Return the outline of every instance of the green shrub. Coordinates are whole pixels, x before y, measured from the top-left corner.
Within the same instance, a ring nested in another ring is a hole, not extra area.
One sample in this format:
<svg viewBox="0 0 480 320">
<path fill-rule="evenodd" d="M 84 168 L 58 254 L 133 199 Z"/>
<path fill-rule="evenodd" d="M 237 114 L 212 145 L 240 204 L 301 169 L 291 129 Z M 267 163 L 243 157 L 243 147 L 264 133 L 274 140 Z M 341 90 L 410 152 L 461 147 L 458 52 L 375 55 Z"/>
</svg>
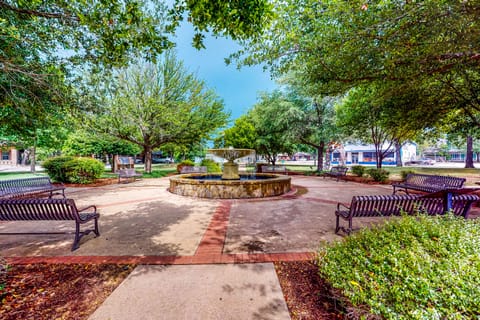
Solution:
<svg viewBox="0 0 480 320">
<path fill-rule="evenodd" d="M 67 182 L 74 183 L 84 184 L 93 183 L 96 179 L 100 178 L 103 173 L 105 169 L 105 165 L 101 161 L 91 158 L 84 157 L 80 157 L 65 163 L 65 173 Z"/>
<path fill-rule="evenodd" d="M 343 241 L 328 245 L 320 249 L 318 259 L 320 273 L 330 284 L 334 288 L 339 289 L 353 306 L 348 312 L 375 314 L 383 319 L 476 319 L 480 313 L 480 291 L 478 287 L 480 280 L 480 256 L 480 221 L 463 219 L 449 214 L 443 216 L 405 216 L 399 219 L 390 219 L 380 226 L 354 233 Z"/>
<path fill-rule="evenodd" d="M 42 167 L 44 168 L 51 179 L 56 182 L 67 182 L 65 167 L 65 163 L 71 161 L 75 158 L 71 156 L 59 156 L 57 157 L 49 158 L 43 162 Z"/>
<path fill-rule="evenodd" d="M 402 170 L 400 173 L 402 180 L 406 180 L 407 175 L 410 174 L 415 173 L 415 171 L 411 169 L 407 169 L 409 170 Z"/>
<path fill-rule="evenodd" d="M 383 169 L 376 168 L 372 168 L 367 170 L 368 175 L 375 181 L 380 182 L 384 182 L 388 179 L 389 173 L 389 172 Z"/>
<path fill-rule="evenodd" d="M 213 160 L 211 159 L 203 159 L 200 165 L 203 166 L 205 166 L 207 168 L 207 172 L 212 173 L 214 173 L 221 172 L 221 168 L 220 165 Z"/>
<path fill-rule="evenodd" d="M 359 165 L 355 165 L 351 167 L 352 173 L 357 176 L 361 177 L 365 174 L 366 168 L 363 166 Z"/>
<path fill-rule="evenodd" d="M 188 160 L 184 160 L 177 165 L 177 172 L 180 173 L 182 168 L 185 166 L 193 166 L 196 164 L 192 161 L 187 159 Z"/>
<path fill-rule="evenodd" d="M 69 156 L 62 156 L 48 159 L 42 165 L 51 179 L 56 182 L 88 184 L 93 182 L 97 179 L 100 178 L 104 171 L 105 167 L 103 163 L 92 158 L 77 158 Z"/>
</svg>

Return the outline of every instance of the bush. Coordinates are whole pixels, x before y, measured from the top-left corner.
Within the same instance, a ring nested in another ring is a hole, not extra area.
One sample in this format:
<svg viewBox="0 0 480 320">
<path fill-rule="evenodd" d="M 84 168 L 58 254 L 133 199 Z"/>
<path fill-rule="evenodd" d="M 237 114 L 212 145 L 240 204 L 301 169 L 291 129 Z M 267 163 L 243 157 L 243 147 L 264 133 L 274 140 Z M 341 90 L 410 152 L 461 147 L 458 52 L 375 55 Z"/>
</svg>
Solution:
<svg viewBox="0 0 480 320">
<path fill-rule="evenodd" d="M 200 165 L 203 166 L 205 166 L 207 168 L 207 172 L 212 173 L 214 173 L 221 172 L 221 168 L 218 163 L 211 159 L 203 159 Z"/>
<path fill-rule="evenodd" d="M 402 180 L 406 180 L 407 175 L 410 174 L 415 173 L 415 171 L 411 169 L 407 170 L 403 170 L 400 172 L 401 178 Z"/>
<path fill-rule="evenodd" d="M 196 164 L 192 161 L 187 159 L 188 160 L 184 160 L 177 165 L 177 172 L 180 173 L 182 168 L 185 166 L 193 166 Z"/>
<path fill-rule="evenodd" d="M 374 314 L 383 319 L 475 319 L 480 313 L 480 293 L 478 289 L 480 264 L 478 253 L 480 249 L 480 220 L 467 220 L 448 214 L 444 216 L 405 216 L 399 219 L 389 219 L 383 225 L 352 234 L 343 241 L 321 248 L 318 255 L 319 271 L 332 287 L 340 290 L 353 306 L 346 311 L 358 314 Z"/>
<path fill-rule="evenodd" d="M 388 179 L 389 173 L 389 172 L 383 169 L 373 168 L 367 170 L 368 175 L 375 181 L 380 182 L 384 182 Z"/>
<path fill-rule="evenodd" d="M 365 174 L 366 168 L 363 166 L 359 165 L 355 165 L 351 167 L 351 169 L 353 174 L 359 177 L 361 177 Z"/>
<path fill-rule="evenodd" d="M 65 167 L 65 163 L 71 161 L 75 158 L 71 156 L 60 156 L 56 157 L 50 158 L 43 162 L 42 166 L 46 171 L 50 178 L 52 180 L 56 182 L 67 182 Z"/>
<path fill-rule="evenodd" d="M 94 182 L 96 179 L 100 178 L 104 171 L 105 167 L 103 163 L 92 158 L 77 158 L 69 156 L 61 156 L 59 157 L 51 158 L 44 161 L 43 166 L 52 180 L 57 182 L 86 184 Z"/>
<path fill-rule="evenodd" d="M 84 184 L 93 183 L 96 179 L 100 178 L 103 173 L 105 169 L 105 165 L 100 161 L 92 158 L 88 158 L 76 158 L 70 161 L 65 163 L 65 167 L 67 182 L 74 183 Z"/>
</svg>

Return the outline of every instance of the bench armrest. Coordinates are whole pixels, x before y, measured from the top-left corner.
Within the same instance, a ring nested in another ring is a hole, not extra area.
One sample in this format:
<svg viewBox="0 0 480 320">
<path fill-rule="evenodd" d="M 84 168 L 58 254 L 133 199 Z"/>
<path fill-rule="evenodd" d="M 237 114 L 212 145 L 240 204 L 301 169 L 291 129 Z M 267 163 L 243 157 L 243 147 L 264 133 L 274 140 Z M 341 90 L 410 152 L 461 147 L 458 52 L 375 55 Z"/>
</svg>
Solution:
<svg viewBox="0 0 480 320">
<path fill-rule="evenodd" d="M 96 205 L 92 205 L 79 209 L 78 210 L 79 213 L 86 211 L 93 208 L 93 212 L 95 212 L 96 214 L 97 210 Z"/>
<path fill-rule="evenodd" d="M 339 203 L 341 202 L 337 203 L 337 211 L 341 211 L 342 207 L 345 209 L 350 210 L 350 207 L 347 205 L 343 203 Z"/>
</svg>

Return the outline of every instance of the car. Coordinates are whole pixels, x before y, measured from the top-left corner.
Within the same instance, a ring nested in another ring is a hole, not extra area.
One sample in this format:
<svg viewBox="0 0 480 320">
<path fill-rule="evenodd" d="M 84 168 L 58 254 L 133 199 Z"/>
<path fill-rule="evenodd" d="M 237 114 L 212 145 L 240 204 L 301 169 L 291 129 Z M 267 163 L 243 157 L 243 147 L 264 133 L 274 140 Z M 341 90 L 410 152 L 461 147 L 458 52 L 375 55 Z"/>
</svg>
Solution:
<svg viewBox="0 0 480 320">
<path fill-rule="evenodd" d="M 416 160 L 412 160 L 405 163 L 405 165 L 433 165 L 435 162 L 435 160 L 428 158 L 423 158 Z"/>
<path fill-rule="evenodd" d="M 154 164 L 160 163 L 164 163 L 169 164 L 174 163 L 173 159 L 166 157 L 168 158 L 152 158 L 152 163 L 156 163 Z"/>
</svg>

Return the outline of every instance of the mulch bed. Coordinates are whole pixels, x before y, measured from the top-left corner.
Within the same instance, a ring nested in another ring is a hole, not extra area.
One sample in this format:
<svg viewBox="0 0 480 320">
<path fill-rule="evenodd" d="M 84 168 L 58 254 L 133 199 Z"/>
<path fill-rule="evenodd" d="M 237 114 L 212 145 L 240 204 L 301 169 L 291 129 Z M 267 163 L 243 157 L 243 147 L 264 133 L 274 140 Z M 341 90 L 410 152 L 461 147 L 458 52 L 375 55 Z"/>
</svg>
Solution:
<svg viewBox="0 0 480 320">
<path fill-rule="evenodd" d="M 6 274 L 6 287 L 0 291 L 0 318 L 5 320 L 28 319 L 73 319 L 82 320 L 88 318 L 126 277 L 133 269 L 135 265 L 95 264 L 33 264 L 29 265 L 16 265 L 10 266 Z M 335 309 L 335 302 L 329 297 L 329 287 L 318 275 L 318 268 L 311 261 L 300 261 L 296 262 L 275 262 L 275 267 L 291 316 L 292 320 L 302 320 L 343 319 L 341 313 Z"/>
</svg>

